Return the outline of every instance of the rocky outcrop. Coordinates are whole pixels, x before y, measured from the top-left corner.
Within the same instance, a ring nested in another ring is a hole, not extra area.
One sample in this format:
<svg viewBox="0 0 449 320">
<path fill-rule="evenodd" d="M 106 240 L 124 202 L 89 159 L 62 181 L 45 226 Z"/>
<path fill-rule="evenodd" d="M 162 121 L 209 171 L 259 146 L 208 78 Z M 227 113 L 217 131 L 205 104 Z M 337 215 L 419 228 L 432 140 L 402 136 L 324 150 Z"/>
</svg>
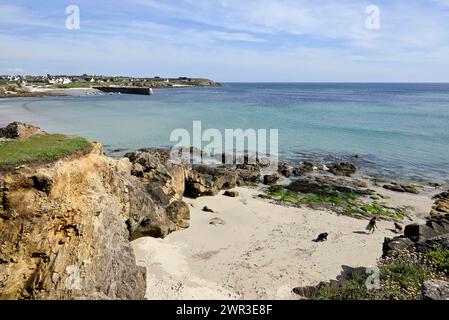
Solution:
<svg viewBox="0 0 449 320">
<path fill-rule="evenodd" d="M 432 208 L 432 210 L 430 214 L 432 217 L 447 216 L 449 215 L 449 191 L 447 191 L 439 194 L 435 196 L 434 197 L 435 202 Z"/>
<path fill-rule="evenodd" d="M 383 245 L 383 256 L 393 256 L 402 251 L 411 251 L 416 250 L 420 252 L 426 252 L 431 249 L 436 245 L 438 245 L 449 248 L 449 220 L 444 218 L 429 219 L 425 224 L 410 224 L 405 227 L 403 236 L 392 238 L 394 239 L 385 238 Z"/>
<path fill-rule="evenodd" d="M 0 175 L 0 299 L 143 299 L 146 287 L 145 270 L 136 264 L 130 240 L 143 236 L 163 237 L 180 227 L 187 227 L 189 217 L 189 207 L 179 199 L 183 192 L 183 183 L 177 181 L 176 169 L 167 168 L 166 175 L 162 174 L 163 168 L 150 161 L 141 161 L 143 177 L 137 177 L 130 174 L 141 170 L 127 159 L 113 160 L 102 155 L 98 145 L 90 154 L 60 160 L 46 165 L 28 165 Z M 152 177 L 151 170 L 162 170 L 156 173 Z"/>
<path fill-rule="evenodd" d="M 355 173 L 356 173 L 357 169 L 352 163 L 343 162 L 341 163 L 336 163 L 328 165 L 328 167 L 329 171 L 335 175 L 340 176 L 348 176 L 348 177 Z"/>
<path fill-rule="evenodd" d="M 150 195 L 154 202 L 164 208 L 168 208 L 174 201 L 181 201 L 185 190 L 185 168 L 181 165 L 177 165 L 171 162 L 169 156 L 169 152 L 165 150 L 156 149 L 151 151 L 145 150 L 138 151 L 126 154 L 125 157 L 129 159 L 132 165 L 131 174 L 137 178 L 144 185 L 146 192 Z M 179 227 L 185 226 L 183 221 Z"/>
<path fill-rule="evenodd" d="M 391 182 L 390 184 L 386 184 L 382 187 L 385 189 L 397 192 L 406 193 L 410 193 L 417 194 L 419 193 L 418 189 L 414 186 L 410 185 L 399 184 L 395 182 Z"/>
<path fill-rule="evenodd" d="M 293 169 L 292 168 L 290 164 L 286 162 L 280 162 L 278 165 L 278 172 L 285 177 L 290 177 L 292 174 Z"/>
<path fill-rule="evenodd" d="M 273 174 L 269 175 L 264 175 L 263 180 L 263 184 L 267 185 L 271 185 L 276 184 L 276 183 L 280 178 L 278 174 Z"/>
<path fill-rule="evenodd" d="M 7 139 L 26 139 L 34 135 L 44 133 L 40 128 L 27 124 L 19 122 L 14 122 L 1 129 L 0 127 L 0 138 Z"/>
<path fill-rule="evenodd" d="M 353 179 L 335 178 L 327 176 L 318 176 L 314 177 L 300 178 L 290 183 L 287 188 L 292 191 L 297 192 L 309 194 L 314 194 L 324 196 L 332 195 L 335 191 L 359 194 L 362 195 L 369 195 L 375 193 L 373 190 L 366 188 L 367 184 L 362 181 L 360 181 Z"/>
<path fill-rule="evenodd" d="M 313 163 L 305 161 L 302 165 L 293 169 L 292 172 L 295 176 L 303 176 L 309 173 L 313 172 L 315 167 Z"/>
<path fill-rule="evenodd" d="M 224 166 L 215 167 L 203 165 L 194 165 L 186 172 L 185 189 L 185 196 L 196 198 L 202 196 L 212 196 L 217 194 L 221 190 L 225 190 L 234 188 L 237 186 L 245 186 L 257 184 L 260 180 L 260 172 L 252 167 L 248 168 L 243 168 L 239 167 L 235 168 L 224 167 Z"/>
</svg>

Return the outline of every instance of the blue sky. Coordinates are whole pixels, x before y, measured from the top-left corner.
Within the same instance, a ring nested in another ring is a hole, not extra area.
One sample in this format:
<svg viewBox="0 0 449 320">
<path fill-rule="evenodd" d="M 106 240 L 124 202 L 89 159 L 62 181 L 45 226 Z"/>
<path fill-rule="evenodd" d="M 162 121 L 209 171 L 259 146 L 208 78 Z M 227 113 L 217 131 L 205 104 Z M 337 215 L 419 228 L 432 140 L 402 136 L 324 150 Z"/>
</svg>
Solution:
<svg viewBox="0 0 449 320">
<path fill-rule="evenodd" d="M 367 1 L 349 0 L 330 1 L 324 0 L 113 0 L 106 1 L 72 0 L 35 1 L 27 0 L 6 1 L 0 0 L 0 73 L 46 74 L 65 73 L 75 74 L 90 73 L 111 75 L 208 77 L 218 81 L 310 81 L 449 82 L 449 0 L 371 0 Z M 68 30 L 65 26 L 67 5 L 77 5 L 81 10 L 80 30 Z M 366 7 L 374 4 L 380 8 L 380 30 L 367 29 L 365 23 L 368 16 Z"/>
</svg>

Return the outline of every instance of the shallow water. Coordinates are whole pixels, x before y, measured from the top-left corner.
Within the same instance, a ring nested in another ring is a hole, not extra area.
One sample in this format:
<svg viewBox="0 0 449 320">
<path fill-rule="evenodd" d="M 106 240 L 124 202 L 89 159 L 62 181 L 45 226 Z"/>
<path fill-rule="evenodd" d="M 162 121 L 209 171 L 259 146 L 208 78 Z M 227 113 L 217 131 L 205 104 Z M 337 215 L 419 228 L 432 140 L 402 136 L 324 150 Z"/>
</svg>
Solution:
<svg viewBox="0 0 449 320">
<path fill-rule="evenodd" d="M 192 131 L 192 120 L 201 120 L 203 129 L 212 128 L 223 130 L 227 128 L 279 129 L 279 149 L 281 157 L 296 160 L 308 158 L 335 159 L 345 159 L 355 154 L 363 156 L 363 160 L 356 160 L 369 172 L 391 177 L 407 179 L 427 179 L 449 181 L 449 84 L 236 84 L 227 84 L 222 88 L 204 88 L 157 90 L 155 96 L 121 95 L 83 96 L 0 99 L 0 124 L 15 120 L 34 123 L 48 131 L 82 135 L 103 143 L 109 150 L 120 149 L 132 150 L 137 148 L 173 145 L 169 140 L 172 129 L 183 128 Z"/>
</svg>

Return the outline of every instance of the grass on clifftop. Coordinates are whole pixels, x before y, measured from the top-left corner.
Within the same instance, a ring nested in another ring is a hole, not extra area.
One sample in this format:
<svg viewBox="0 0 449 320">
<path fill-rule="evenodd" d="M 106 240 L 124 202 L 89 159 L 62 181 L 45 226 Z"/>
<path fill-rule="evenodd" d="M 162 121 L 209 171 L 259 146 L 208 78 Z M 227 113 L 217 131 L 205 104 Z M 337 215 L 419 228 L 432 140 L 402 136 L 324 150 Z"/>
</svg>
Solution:
<svg viewBox="0 0 449 320">
<path fill-rule="evenodd" d="M 11 166 L 15 166 L 36 161 L 53 161 L 68 155 L 81 151 L 85 151 L 91 148 L 92 144 L 86 139 L 81 137 L 67 136 L 60 134 L 43 134 L 41 135 L 37 135 L 25 140 L 17 140 L 0 143 L 0 168 Z"/>
</svg>

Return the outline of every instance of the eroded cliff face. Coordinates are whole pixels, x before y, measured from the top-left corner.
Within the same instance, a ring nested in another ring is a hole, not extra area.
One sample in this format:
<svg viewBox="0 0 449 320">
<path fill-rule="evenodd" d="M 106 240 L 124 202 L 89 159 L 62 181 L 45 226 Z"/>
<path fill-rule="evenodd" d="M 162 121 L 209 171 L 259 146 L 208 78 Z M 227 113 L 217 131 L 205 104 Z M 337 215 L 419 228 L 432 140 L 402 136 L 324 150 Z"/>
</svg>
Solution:
<svg viewBox="0 0 449 320">
<path fill-rule="evenodd" d="M 165 189 L 174 190 L 172 194 L 161 191 L 164 202 L 158 201 L 151 192 L 151 188 L 142 179 L 131 174 L 133 167 L 129 159 L 113 160 L 102 155 L 100 146 L 96 146 L 90 154 L 60 160 L 52 164 L 23 166 L 12 171 L 0 173 L 0 299 L 143 299 L 145 292 L 145 270 L 137 266 L 129 240 L 142 236 L 165 236 L 178 228 L 185 227 L 186 205 L 182 201 L 182 191 L 172 186 Z M 183 181 L 185 172 L 179 170 L 180 177 L 166 176 L 168 180 Z M 184 216 L 180 217 L 178 213 L 182 211 Z"/>
</svg>

